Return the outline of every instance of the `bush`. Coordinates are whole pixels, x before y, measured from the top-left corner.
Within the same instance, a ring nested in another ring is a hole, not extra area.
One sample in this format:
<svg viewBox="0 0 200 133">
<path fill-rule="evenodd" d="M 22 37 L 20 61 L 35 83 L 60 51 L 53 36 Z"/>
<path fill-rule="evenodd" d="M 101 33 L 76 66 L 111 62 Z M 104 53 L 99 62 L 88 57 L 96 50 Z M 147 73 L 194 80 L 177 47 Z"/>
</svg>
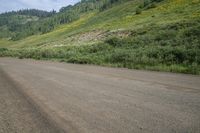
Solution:
<svg viewBox="0 0 200 133">
<path fill-rule="evenodd" d="M 96 63 L 95 59 L 89 56 L 82 56 L 78 55 L 80 56 L 71 57 L 66 61 L 70 63 L 84 64 L 96 64 Z"/>
<path fill-rule="evenodd" d="M 107 58 L 107 62 L 118 63 L 122 63 L 127 61 L 127 59 L 128 61 L 130 57 L 130 53 L 125 50 L 119 49 L 117 49 L 113 51 L 112 52 Z"/>
<path fill-rule="evenodd" d="M 151 0 L 144 0 L 144 7 L 145 7 L 151 3 Z"/>
<path fill-rule="evenodd" d="M 105 43 L 107 43 L 111 46 L 116 47 L 121 47 L 123 45 L 122 42 L 123 44 L 122 40 L 116 37 L 112 37 L 112 38 L 106 40 Z"/>
<path fill-rule="evenodd" d="M 149 4 L 146 8 L 148 9 L 155 8 L 156 8 L 156 4 L 154 3 Z"/>
<path fill-rule="evenodd" d="M 141 14 L 142 13 L 142 9 L 138 7 L 136 10 L 136 14 Z"/>
<path fill-rule="evenodd" d="M 8 51 L 8 49 L 6 48 L 0 48 L 0 52 Z"/>
<path fill-rule="evenodd" d="M 90 46 L 87 46 L 89 51 L 87 52 L 92 53 L 97 53 L 97 52 L 110 50 L 112 48 L 107 44 L 108 43 L 112 43 L 110 44 L 111 46 L 115 45 L 115 40 L 114 43 L 112 39 L 112 41 L 110 40 L 106 41 L 108 42 L 106 43 L 100 43 L 94 44 Z"/>
</svg>

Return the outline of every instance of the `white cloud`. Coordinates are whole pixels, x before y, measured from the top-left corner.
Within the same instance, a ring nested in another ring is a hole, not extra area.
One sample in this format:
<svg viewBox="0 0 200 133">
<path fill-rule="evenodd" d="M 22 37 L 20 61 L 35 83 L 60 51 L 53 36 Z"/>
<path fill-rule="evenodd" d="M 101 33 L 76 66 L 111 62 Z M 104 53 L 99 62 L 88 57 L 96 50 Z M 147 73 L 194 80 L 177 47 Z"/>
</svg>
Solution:
<svg viewBox="0 0 200 133">
<path fill-rule="evenodd" d="M 70 4 L 74 4 L 80 0 L 0 0 L 0 13 L 2 12 L 15 10 L 24 9 L 33 9 L 31 8 L 37 9 L 50 11 L 53 10 L 53 9 L 58 11 L 61 7 L 66 6 Z"/>
</svg>

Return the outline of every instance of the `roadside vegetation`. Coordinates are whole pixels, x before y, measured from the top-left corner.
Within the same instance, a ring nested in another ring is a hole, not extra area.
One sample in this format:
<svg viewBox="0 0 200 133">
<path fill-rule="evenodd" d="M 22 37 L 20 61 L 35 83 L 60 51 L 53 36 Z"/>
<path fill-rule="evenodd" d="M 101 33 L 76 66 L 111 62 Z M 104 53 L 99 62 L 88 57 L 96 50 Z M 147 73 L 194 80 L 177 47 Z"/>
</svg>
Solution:
<svg viewBox="0 0 200 133">
<path fill-rule="evenodd" d="M 6 56 L 22 58 L 29 58 L 49 60 L 57 60 L 63 62 L 86 64 L 92 64 L 106 66 L 130 68 L 131 69 L 142 69 L 160 71 L 176 72 L 183 73 L 200 74 L 200 6 L 200 2 L 197 0 L 190 1 L 186 0 L 159 0 L 151 1 L 151 0 L 142 1 L 127 1 L 120 4 L 120 0 L 116 5 L 110 4 L 105 7 L 103 5 L 99 12 L 94 11 L 82 14 L 78 20 L 66 25 L 62 25 L 51 32 L 43 35 L 36 35 L 17 41 L 0 41 L 0 56 L 4 57 Z M 92 39 L 84 38 L 80 43 L 78 40 L 80 34 L 89 33 L 94 34 L 93 31 L 102 31 L 98 34 L 108 33 L 103 37 L 97 38 L 95 35 Z M 9 43 L 8 47 L 4 46 Z M 120 10 L 120 12 L 115 12 Z"/>
</svg>

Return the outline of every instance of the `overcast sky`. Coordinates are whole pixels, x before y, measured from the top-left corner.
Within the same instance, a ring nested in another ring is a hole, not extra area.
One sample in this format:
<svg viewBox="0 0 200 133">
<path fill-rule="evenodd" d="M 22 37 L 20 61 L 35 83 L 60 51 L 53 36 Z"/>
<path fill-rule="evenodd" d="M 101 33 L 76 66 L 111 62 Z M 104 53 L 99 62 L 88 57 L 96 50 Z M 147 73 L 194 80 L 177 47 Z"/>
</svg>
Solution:
<svg viewBox="0 0 200 133">
<path fill-rule="evenodd" d="M 50 11 L 54 9 L 54 10 L 58 11 L 61 7 L 66 6 L 70 4 L 74 4 L 78 2 L 80 0 L 0 0 L 0 13 L 8 11 L 23 9 L 27 9 L 27 8 L 31 9 L 35 8 L 33 9 L 38 9 Z"/>
</svg>

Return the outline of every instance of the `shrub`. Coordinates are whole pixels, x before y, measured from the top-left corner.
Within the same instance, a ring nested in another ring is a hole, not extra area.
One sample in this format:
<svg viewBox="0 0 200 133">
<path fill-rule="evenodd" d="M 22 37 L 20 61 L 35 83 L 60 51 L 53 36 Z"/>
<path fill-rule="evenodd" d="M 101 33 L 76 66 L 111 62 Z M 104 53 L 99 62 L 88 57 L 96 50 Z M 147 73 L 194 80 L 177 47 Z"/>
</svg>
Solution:
<svg viewBox="0 0 200 133">
<path fill-rule="evenodd" d="M 144 0 L 144 7 L 145 7 L 151 3 L 151 0 Z"/>
<path fill-rule="evenodd" d="M 138 7 L 136 10 L 136 14 L 141 14 L 142 13 L 142 9 Z"/>
<path fill-rule="evenodd" d="M 112 37 L 112 38 L 106 40 L 105 43 L 107 43 L 112 46 L 115 47 L 121 47 L 123 42 L 122 41 L 122 40 L 116 37 Z"/>
<path fill-rule="evenodd" d="M 88 47 L 86 49 L 90 50 L 87 52 L 92 53 L 97 53 L 97 52 L 110 50 L 112 48 L 106 43 L 96 43 L 98 44 L 94 44 L 90 46 L 86 46 Z M 111 40 L 106 41 L 109 43 L 111 43 L 111 45 L 114 45 L 116 43 L 111 41 Z"/>
<path fill-rule="evenodd" d="M 152 3 L 148 5 L 147 8 L 148 9 L 152 8 L 156 8 L 156 4 L 154 3 Z"/>
<path fill-rule="evenodd" d="M 107 62 L 118 63 L 122 63 L 127 61 L 127 59 L 128 61 L 130 57 L 130 53 L 125 50 L 119 49 L 117 49 L 113 51 L 112 52 L 108 58 L 107 57 Z"/>
<path fill-rule="evenodd" d="M 8 51 L 8 49 L 6 48 L 0 48 L 0 52 Z"/>
</svg>

